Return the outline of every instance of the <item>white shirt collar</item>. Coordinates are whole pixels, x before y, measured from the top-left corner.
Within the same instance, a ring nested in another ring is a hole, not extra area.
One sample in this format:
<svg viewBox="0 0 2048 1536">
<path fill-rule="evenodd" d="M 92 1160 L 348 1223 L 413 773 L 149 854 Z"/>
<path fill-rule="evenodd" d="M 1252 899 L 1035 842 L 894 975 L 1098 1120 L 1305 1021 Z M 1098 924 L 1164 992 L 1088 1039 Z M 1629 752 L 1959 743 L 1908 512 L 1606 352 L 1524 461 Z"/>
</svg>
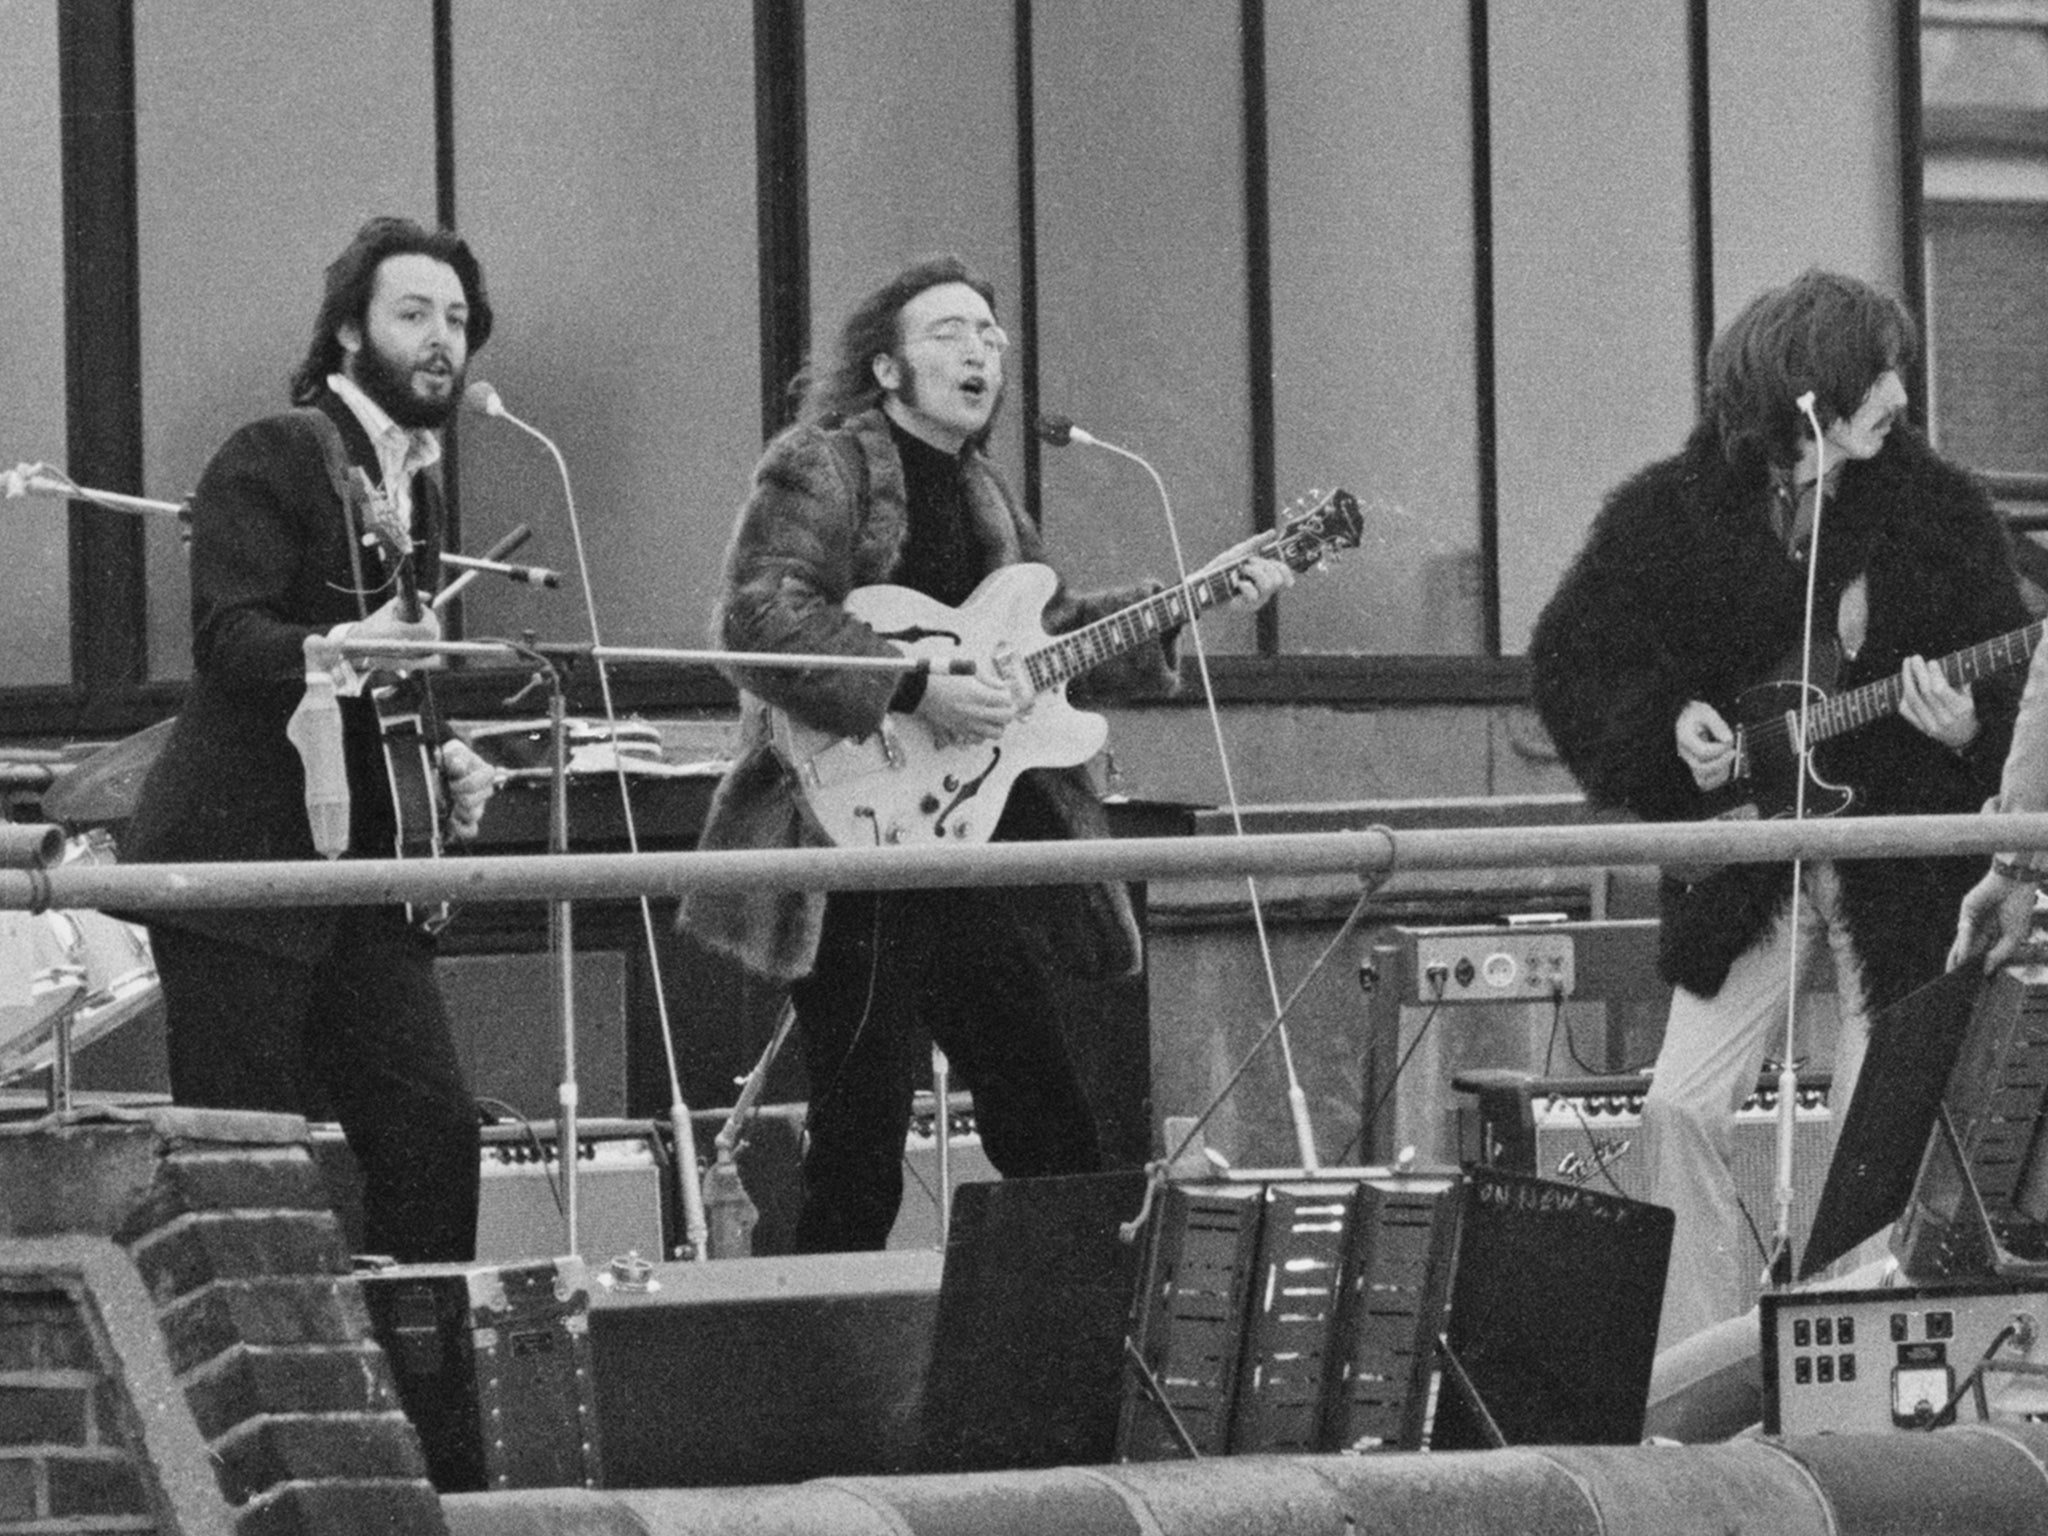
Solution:
<svg viewBox="0 0 2048 1536">
<path fill-rule="evenodd" d="M 339 372 L 327 377 L 327 386 L 349 406 L 378 452 L 384 486 L 394 490 L 409 482 L 411 475 L 438 462 L 443 454 L 439 436 L 430 429 L 407 429 L 398 425 L 354 380 Z"/>
</svg>

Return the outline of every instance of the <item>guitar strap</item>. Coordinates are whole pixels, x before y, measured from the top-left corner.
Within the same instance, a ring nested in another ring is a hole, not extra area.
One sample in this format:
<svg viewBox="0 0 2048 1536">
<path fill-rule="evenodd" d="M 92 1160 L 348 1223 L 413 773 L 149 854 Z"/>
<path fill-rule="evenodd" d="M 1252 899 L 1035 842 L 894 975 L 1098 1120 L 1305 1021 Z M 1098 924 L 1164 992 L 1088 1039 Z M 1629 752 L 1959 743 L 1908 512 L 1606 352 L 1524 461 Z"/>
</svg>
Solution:
<svg viewBox="0 0 2048 1536">
<path fill-rule="evenodd" d="M 346 526 L 345 538 L 349 551 L 360 617 L 368 618 L 367 588 L 361 554 L 363 530 L 351 487 L 347 452 L 339 428 L 325 411 L 311 406 L 297 408 L 297 412 L 311 425 L 320 441 L 330 482 L 341 505 Z"/>
</svg>

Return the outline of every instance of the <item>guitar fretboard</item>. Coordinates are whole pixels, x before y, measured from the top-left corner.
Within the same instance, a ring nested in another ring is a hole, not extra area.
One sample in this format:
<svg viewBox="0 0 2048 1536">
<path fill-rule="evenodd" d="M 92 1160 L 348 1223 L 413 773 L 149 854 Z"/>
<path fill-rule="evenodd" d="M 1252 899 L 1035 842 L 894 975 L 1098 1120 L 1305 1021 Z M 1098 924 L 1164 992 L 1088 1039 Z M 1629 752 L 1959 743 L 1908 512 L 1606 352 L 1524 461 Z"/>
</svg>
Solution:
<svg viewBox="0 0 2048 1536">
<path fill-rule="evenodd" d="M 1822 701 L 1809 712 L 1809 736 L 1816 742 L 1876 721 L 1895 712 L 1902 696 L 1903 679 L 1895 673 Z M 1941 658 L 1936 664 L 1952 686 L 1961 687 L 1987 676 L 2025 666 L 2040 641 L 2048 620 L 2043 620 Z"/>
<path fill-rule="evenodd" d="M 1188 622 L 1232 597 L 1234 567 L 1190 578 L 1184 585 L 1163 591 L 1095 622 L 1058 637 L 1025 658 L 1026 675 L 1035 691 L 1042 692 L 1071 680 L 1154 639 L 1168 629 Z"/>
<path fill-rule="evenodd" d="M 1025 673 L 1035 692 L 1043 692 L 1069 681 L 1228 601 L 1235 594 L 1234 578 L 1242 563 L 1197 575 L 1090 624 L 1057 637 L 1024 657 Z M 1280 560 L 1297 572 L 1316 564 L 1332 545 L 1356 545 L 1356 504 L 1345 491 L 1332 492 L 1318 508 L 1277 532 L 1255 551 L 1258 556 Z"/>
</svg>

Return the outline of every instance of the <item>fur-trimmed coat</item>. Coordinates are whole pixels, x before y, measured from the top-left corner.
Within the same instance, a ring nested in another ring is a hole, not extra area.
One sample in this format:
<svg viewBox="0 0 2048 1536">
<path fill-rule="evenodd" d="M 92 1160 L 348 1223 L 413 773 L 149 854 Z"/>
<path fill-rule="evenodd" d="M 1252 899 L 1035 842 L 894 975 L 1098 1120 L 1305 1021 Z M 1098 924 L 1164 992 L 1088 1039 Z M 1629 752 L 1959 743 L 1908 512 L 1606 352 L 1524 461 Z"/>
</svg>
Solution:
<svg viewBox="0 0 2048 1536">
<path fill-rule="evenodd" d="M 1532 635 L 1535 704 L 1564 762 L 1594 802 L 1660 821 L 1700 815 L 1700 794 L 1675 747 L 1675 719 L 1688 700 L 1705 700 L 1734 723 L 1737 692 L 1776 674 L 1797 653 L 1807 571 L 1772 530 L 1764 470 L 1731 467 L 1711 426 L 1701 425 L 1678 455 L 1645 468 L 1613 491 Z M 1841 590 L 1861 573 L 1867 579 L 1868 638 L 1836 683 L 1845 688 L 1894 674 L 1911 653 L 1935 659 L 2026 624 L 2006 531 L 1979 482 L 1933 452 L 1915 430 L 1900 422 L 1876 458 L 1847 463 L 1821 514 L 1816 630 L 1832 638 Z M 1819 775 L 1856 791 L 1851 814 L 1972 813 L 1997 789 L 2020 681 L 2004 675 L 1974 685 L 1980 734 L 1958 754 L 1893 715 L 1820 743 L 1815 752 Z M 1940 971 L 1961 895 L 1981 872 L 1981 858 L 1840 861 L 1846 923 L 1874 1011 Z M 1718 992 L 1733 961 L 1762 936 L 1790 893 L 1787 866 L 1733 865 L 1691 883 L 1667 873 L 1662 886 L 1661 968 L 1665 979 L 1706 997 Z"/>
<path fill-rule="evenodd" d="M 902 561 L 909 531 L 903 471 L 886 416 L 877 408 L 830 427 L 800 423 L 768 445 L 729 544 L 714 638 L 729 650 L 865 656 L 895 655 L 893 648 L 842 606 L 852 589 L 890 581 Z M 806 819 L 789 770 L 768 742 L 766 704 L 772 704 L 811 726 L 858 739 L 880 727 L 899 680 L 893 672 L 813 672 L 735 667 L 729 672 L 743 693 L 740 753 L 714 795 L 698 847 L 707 850 L 817 846 L 824 840 Z M 823 892 L 695 893 L 684 902 L 680 925 L 766 977 L 788 980 L 808 974 L 815 958 L 823 917 Z M 1112 882 L 1084 888 L 1085 933 L 1040 937 L 1085 973 L 1118 974 L 1134 969 L 1141 951 L 1128 890 Z M 1038 530 L 1020 511 L 986 457 L 976 452 L 965 461 L 963 502 L 988 554 L 988 568 L 1043 559 Z M 1108 824 L 1085 767 L 1029 770 L 1018 782 L 1034 781 L 1068 837 L 1105 836 Z M 1093 696 L 1169 693 L 1177 684 L 1173 643 L 1140 645 L 1083 679 Z M 1060 587 L 1044 612 L 1045 628 L 1056 635 L 1092 622 L 1159 590 L 1147 583 L 1081 597 Z"/>
</svg>

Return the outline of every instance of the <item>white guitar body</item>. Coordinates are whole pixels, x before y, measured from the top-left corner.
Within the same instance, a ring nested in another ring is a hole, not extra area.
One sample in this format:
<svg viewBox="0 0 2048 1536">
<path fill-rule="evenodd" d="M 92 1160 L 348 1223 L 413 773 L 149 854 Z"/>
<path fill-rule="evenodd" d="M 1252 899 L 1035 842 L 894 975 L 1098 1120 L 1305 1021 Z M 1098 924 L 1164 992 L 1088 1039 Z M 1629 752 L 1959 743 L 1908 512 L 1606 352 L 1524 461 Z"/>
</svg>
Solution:
<svg viewBox="0 0 2048 1536">
<path fill-rule="evenodd" d="M 863 587 L 848 594 L 844 608 L 907 653 L 939 663 L 977 662 L 1010 685 L 1019 711 L 998 740 L 973 741 L 941 735 L 916 715 L 889 715 L 876 733 L 856 741 L 808 727 L 771 707 L 770 740 L 795 775 L 798 793 L 814 826 L 836 846 L 872 846 L 986 842 L 991 838 L 1014 781 L 1028 768 L 1081 765 L 1100 752 L 1108 733 L 1105 719 L 1069 706 L 1067 682 L 1117 656 L 1151 643 L 1232 599 L 1240 562 L 1212 565 L 1179 583 L 1056 637 L 1044 630 L 1043 614 L 1058 585 L 1055 573 L 1043 564 L 1011 564 L 990 574 L 957 610 L 906 587 Z M 1362 522 L 1354 496 L 1336 489 L 1263 539 L 1256 552 L 1300 572 L 1336 550 L 1358 547 Z"/>
<path fill-rule="evenodd" d="M 990 658 L 998 672 L 1012 679 L 1021 710 L 1000 738 L 980 742 L 941 736 L 916 715 L 891 714 L 875 734 L 856 740 L 810 729 L 779 710 L 771 711 L 772 741 L 797 776 L 808 813 L 825 836 L 840 847 L 985 842 L 991 837 L 1015 779 L 1028 768 L 1069 766 L 1086 762 L 1099 752 L 1107 739 L 1107 721 L 1068 704 L 1064 683 L 1036 692 L 1018 673 L 1023 656 L 1049 642 L 1042 615 L 1058 584 L 1051 567 L 1028 563 L 1001 567 L 989 575 L 958 610 L 905 587 L 882 585 L 858 589 L 848 596 L 845 608 L 909 654 L 949 662 L 957 658 Z"/>
</svg>

